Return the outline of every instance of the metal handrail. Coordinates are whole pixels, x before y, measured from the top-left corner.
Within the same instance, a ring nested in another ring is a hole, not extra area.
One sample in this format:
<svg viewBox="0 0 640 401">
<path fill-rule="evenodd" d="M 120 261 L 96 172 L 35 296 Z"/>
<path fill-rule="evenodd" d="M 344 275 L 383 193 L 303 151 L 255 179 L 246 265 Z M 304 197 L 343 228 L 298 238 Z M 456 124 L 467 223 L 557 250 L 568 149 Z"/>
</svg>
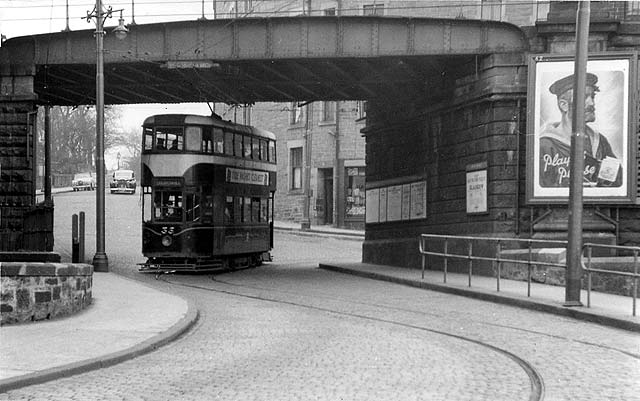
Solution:
<svg viewBox="0 0 640 401">
<path fill-rule="evenodd" d="M 447 283 L 448 259 L 468 260 L 468 286 L 471 287 L 473 267 L 473 261 L 490 261 L 496 264 L 496 291 L 500 291 L 501 268 L 503 263 L 512 263 L 518 265 L 527 265 L 527 297 L 531 296 L 532 265 L 557 267 L 566 269 L 566 263 L 539 261 L 532 260 L 533 245 L 556 245 L 563 248 L 567 247 L 568 242 L 559 240 L 521 239 L 513 238 L 461 236 L 452 235 L 420 234 L 419 249 L 422 260 L 422 279 L 424 279 L 427 255 L 434 256 L 440 256 L 444 258 L 443 273 L 443 282 Z M 640 254 L 640 247 L 585 243 L 582 250 L 582 267 L 587 276 L 587 307 L 591 307 L 591 292 L 592 282 L 591 277 L 592 273 L 610 274 L 629 277 L 633 277 L 633 289 L 632 293 L 633 303 L 632 315 L 636 317 L 636 309 L 640 264 L 638 258 Z M 633 253 L 634 261 L 634 273 L 620 271 L 592 268 L 592 248 L 600 248 Z M 527 260 L 506 258 L 502 257 L 502 245 L 507 243 L 524 244 L 524 248 L 520 245 L 519 249 L 528 249 L 528 256 Z M 473 255 L 473 241 L 495 242 L 495 257 Z M 466 253 L 450 253 L 448 243 L 453 240 L 457 241 L 464 240 L 468 241 Z M 443 240 L 443 252 L 426 251 L 427 240 Z M 584 258 L 585 249 L 588 254 Z"/>
<path fill-rule="evenodd" d="M 465 259 L 469 261 L 468 270 L 468 286 L 471 287 L 473 267 L 473 261 L 490 261 L 495 263 L 497 272 L 496 277 L 496 291 L 500 291 L 501 268 L 503 263 L 527 264 L 527 297 L 531 297 L 532 265 L 548 266 L 566 268 L 566 263 L 562 263 L 541 261 L 532 260 L 533 244 L 557 245 L 566 249 L 567 241 L 555 240 L 522 239 L 498 237 L 481 237 L 448 235 L 426 234 L 421 234 L 419 244 L 419 250 L 422 255 L 422 280 L 424 276 L 427 255 L 444 257 L 443 282 L 447 283 L 448 261 L 449 258 L 456 259 Z M 528 257 L 526 260 L 506 258 L 501 256 L 502 250 L 502 245 L 508 243 L 524 244 L 527 246 L 521 249 L 528 249 Z M 474 256 L 472 241 L 496 242 L 496 253 L 494 257 L 482 256 Z M 466 255 L 460 254 L 453 254 L 448 252 L 448 246 L 449 240 L 465 240 L 469 241 Z M 428 239 L 436 239 L 443 240 L 443 252 L 439 252 L 427 251 L 425 246 Z"/>
<path fill-rule="evenodd" d="M 582 254 L 583 256 L 586 249 L 587 254 L 586 265 L 584 257 L 581 262 L 582 268 L 586 273 L 587 277 L 587 307 L 590 307 L 591 301 L 592 273 L 610 274 L 612 275 L 632 277 L 632 316 L 636 316 L 637 305 L 638 280 L 640 277 L 638 256 L 640 252 L 640 247 L 630 246 L 623 246 L 589 243 L 584 243 L 582 250 Z M 601 248 L 622 251 L 632 252 L 634 261 L 633 268 L 633 273 L 621 271 L 593 268 L 591 268 L 593 248 Z"/>
</svg>

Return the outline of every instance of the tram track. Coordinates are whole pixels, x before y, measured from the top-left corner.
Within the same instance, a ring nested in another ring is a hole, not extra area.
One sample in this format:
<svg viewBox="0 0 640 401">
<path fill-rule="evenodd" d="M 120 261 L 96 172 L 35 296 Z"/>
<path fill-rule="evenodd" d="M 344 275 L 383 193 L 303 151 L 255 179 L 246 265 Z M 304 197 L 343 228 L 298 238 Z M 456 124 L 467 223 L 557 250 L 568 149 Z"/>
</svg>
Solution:
<svg viewBox="0 0 640 401">
<path fill-rule="evenodd" d="M 516 326 L 495 323 L 482 320 L 472 320 L 473 322 L 491 327 L 506 329 L 538 336 L 543 336 L 548 338 L 566 341 L 589 346 L 604 350 L 616 352 L 628 357 L 640 360 L 640 353 L 634 353 L 614 347 L 583 340 L 568 337 L 537 330 L 531 330 Z M 370 306 L 395 311 L 404 312 L 439 318 L 445 318 L 444 314 L 429 312 L 421 310 L 397 307 L 378 303 L 368 303 L 356 301 L 348 298 L 340 298 L 341 301 L 359 305 Z M 307 295 L 292 291 L 286 291 L 270 288 L 234 283 L 217 279 L 212 276 L 211 279 L 215 282 L 231 286 L 239 287 L 261 291 L 275 291 L 280 293 L 300 296 Z M 314 294 L 314 297 L 319 297 L 330 300 L 338 299 L 334 296 Z"/>
<path fill-rule="evenodd" d="M 517 355 L 509 351 L 479 340 L 440 330 L 394 320 L 350 312 L 340 311 L 334 309 L 291 301 L 283 300 L 263 295 L 257 295 L 249 294 L 195 284 L 181 283 L 176 281 L 168 280 L 168 276 L 163 276 L 160 280 L 172 285 L 244 298 L 303 308 L 346 317 L 360 319 L 372 322 L 382 323 L 399 327 L 441 335 L 470 343 L 486 348 L 511 360 L 517 364 L 525 373 L 529 377 L 530 386 L 529 401 L 539 401 L 544 399 L 544 381 L 542 377 L 533 365 Z M 275 291 L 272 289 L 256 288 L 249 286 L 228 283 L 214 279 L 213 282 L 228 285 L 263 291 Z M 360 302 L 355 302 L 358 304 L 377 307 L 384 307 L 383 305 L 379 305 Z"/>
</svg>

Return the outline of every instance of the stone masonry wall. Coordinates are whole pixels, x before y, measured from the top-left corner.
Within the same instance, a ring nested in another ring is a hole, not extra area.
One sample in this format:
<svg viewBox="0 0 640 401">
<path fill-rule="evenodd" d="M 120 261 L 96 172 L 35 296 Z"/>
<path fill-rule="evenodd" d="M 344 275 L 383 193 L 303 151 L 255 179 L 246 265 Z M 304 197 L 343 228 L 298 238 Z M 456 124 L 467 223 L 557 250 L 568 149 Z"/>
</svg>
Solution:
<svg viewBox="0 0 640 401">
<path fill-rule="evenodd" d="M 93 266 L 86 264 L 41 263 L 1 262 L 0 267 L 1 291 L 1 324 L 18 323 L 50 319 L 75 313 L 84 309 L 92 303 L 92 286 Z"/>
<path fill-rule="evenodd" d="M 461 75 L 450 81 L 444 89 L 447 93 L 441 96 L 431 93 L 429 99 L 405 100 L 396 104 L 414 104 L 415 110 L 388 110 L 389 104 L 372 104 L 367 121 L 367 189 L 380 185 L 393 185 L 416 180 L 427 180 L 427 219 L 368 224 L 363 251 L 363 262 L 419 267 L 418 238 L 421 233 L 461 235 L 515 236 L 519 216 L 518 189 L 522 184 L 518 179 L 519 138 L 524 130 L 523 111 L 525 107 L 526 71 L 522 54 L 486 56 L 481 62 L 478 74 Z M 484 164 L 487 171 L 487 214 L 467 214 L 466 209 L 466 166 Z M 436 103 L 424 103 L 435 98 L 442 99 Z"/>
</svg>

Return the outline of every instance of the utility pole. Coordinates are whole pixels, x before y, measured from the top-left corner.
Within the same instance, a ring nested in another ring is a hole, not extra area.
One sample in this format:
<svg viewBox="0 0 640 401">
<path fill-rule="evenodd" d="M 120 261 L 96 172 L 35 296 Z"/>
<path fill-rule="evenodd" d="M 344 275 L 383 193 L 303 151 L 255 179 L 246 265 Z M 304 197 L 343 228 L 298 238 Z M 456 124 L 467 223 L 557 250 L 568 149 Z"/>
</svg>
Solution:
<svg viewBox="0 0 640 401">
<path fill-rule="evenodd" d="M 576 55 L 574 65 L 573 100 L 572 122 L 570 186 L 569 199 L 569 224 L 566 277 L 565 298 L 564 306 L 582 306 L 580 299 L 582 267 L 581 268 L 582 250 L 583 205 L 584 151 L 584 138 L 586 134 L 585 117 L 586 70 L 588 55 L 588 45 L 590 14 L 590 1 L 580 1 L 578 5 L 576 29 Z"/>
<path fill-rule="evenodd" d="M 44 108 L 45 113 L 44 122 L 44 201 L 46 205 L 53 205 L 52 191 L 51 170 L 51 106 L 47 104 Z"/>
</svg>

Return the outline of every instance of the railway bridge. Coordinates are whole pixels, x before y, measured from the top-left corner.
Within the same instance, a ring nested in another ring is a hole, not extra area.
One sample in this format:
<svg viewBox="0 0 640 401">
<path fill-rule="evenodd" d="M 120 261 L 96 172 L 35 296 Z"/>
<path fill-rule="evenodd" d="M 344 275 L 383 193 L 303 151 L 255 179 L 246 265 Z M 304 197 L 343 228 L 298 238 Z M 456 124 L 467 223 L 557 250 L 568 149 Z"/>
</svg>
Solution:
<svg viewBox="0 0 640 401">
<path fill-rule="evenodd" d="M 104 43 L 105 104 L 208 102 L 247 104 L 264 101 L 285 102 L 308 102 L 324 100 L 367 100 L 369 105 L 366 126 L 367 200 L 366 238 L 363 251 L 363 261 L 408 265 L 417 263 L 417 236 L 424 232 L 556 237 L 566 236 L 566 200 L 556 196 L 550 203 L 528 195 L 527 101 L 531 52 L 571 54 L 570 46 L 552 48 L 543 31 L 528 33 L 508 23 L 472 20 L 364 16 L 360 17 L 302 17 L 188 21 L 130 26 L 129 35 L 121 41 L 107 34 Z M 25 249 L 24 219 L 35 206 L 34 118 L 39 105 L 95 105 L 95 43 L 92 29 L 13 38 L 5 42 L 0 49 L 0 243 Z M 619 233 L 619 219 L 635 215 L 635 197 L 635 169 L 626 176 L 625 193 L 612 199 L 596 199 L 586 211 L 589 235 L 619 243 L 628 242 L 637 230 L 622 238 Z M 468 188 L 469 172 L 479 180 L 480 192 Z M 481 199 L 469 210 L 469 191 Z M 565 43 L 571 32 L 557 27 Z"/>
</svg>

